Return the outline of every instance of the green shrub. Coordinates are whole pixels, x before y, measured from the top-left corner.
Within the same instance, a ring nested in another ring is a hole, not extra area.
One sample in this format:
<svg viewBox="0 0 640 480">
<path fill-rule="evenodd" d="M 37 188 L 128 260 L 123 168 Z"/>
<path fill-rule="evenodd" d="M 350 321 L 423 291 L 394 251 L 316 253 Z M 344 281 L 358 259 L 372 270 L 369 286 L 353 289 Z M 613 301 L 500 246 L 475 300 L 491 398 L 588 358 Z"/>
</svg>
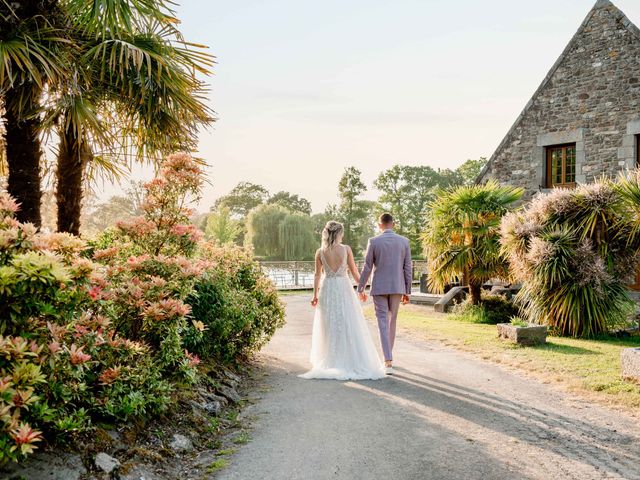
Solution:
<svg viewBox="0 0 640 480">
<path fill-rule="evenodd" d="M 515 316 L 510 319 L 511 326 L 512 325 L 518 327 L 527 327 L 529 326 L 528 322 L 527 322 L 520 317 L 516 316 Z"/>
<path fill-rule="evenodd" d="M 58 439 L 90 427 L 93 419 L 123 420 L 160 412 L 167 404 L 170 385 L 163 379 L 147 346 L 118 336 L 107 318 L 99 314 L 111 311 L 109 286 L 94 263 L 83 257 L 84 242 L 70 235 L 36 233 L 33 228 L 15 221 L 6 207 L 13 202 L 5 193 L 0 196 L 0 248 L 0 316 L 3 320 L 0 335 L 0 463 L 20 460 L 33 451 L 43 438 Z"/>
<path fill-rule="evenodd" d="M 237 247 L 216 247 L 209 245 L 202 250 L 202 255 L 210 262 L 211 266 L 195 285 L 194 293 L 186 300 L 192 309 L 193 329 L 201 331 L 202 336 L 191 343 L 187 348 L 203 357 L 211 356 L 221 361 L 230 362 L 240 356 L 245 356 L 262 347 L 284 322 L 284 309 L 273 284 L 265 275 L 247 250 Z"/>
<path fill-rule="evenodd" d="M 484 294 L 481 298 L 481 303 L 477 305 L 473 305 L 469 299 L 463 302 L 458 304 L 453 308 L 452 313 L 456 315 L 459 320 L 466 321 L 472 323 L 494 324 L 503 323 L 509 323 L 511 318 L 519 314 L 519 310 L 516 305 L 501 295 L 494 295 Z"/>
<path fill-rule="evenodd" d="M 633 231 L 631 200 L 626 201 L 619 191 L 621 182 L 616 183 L 602 180 L 592 184 L 579 186 L 573 190 L 556 189 L 552 193 L 539 195 L 521 212 L 510 214 L 502 220 L 502 250 L 509 258 L 512 275 L 524 284 L 514 300 L 521 306 L 524 319 L 532 323 L 548 325 L 556 334 L 577 337 L 592 337 L 627 325 L 634 306 L 627 292 L 627 285 L 637 270 L 640 239 Z M 640 190 L 640 177 L 635 173 L 636 180 L 625 181 L 627 186 Z"/>
</svg>

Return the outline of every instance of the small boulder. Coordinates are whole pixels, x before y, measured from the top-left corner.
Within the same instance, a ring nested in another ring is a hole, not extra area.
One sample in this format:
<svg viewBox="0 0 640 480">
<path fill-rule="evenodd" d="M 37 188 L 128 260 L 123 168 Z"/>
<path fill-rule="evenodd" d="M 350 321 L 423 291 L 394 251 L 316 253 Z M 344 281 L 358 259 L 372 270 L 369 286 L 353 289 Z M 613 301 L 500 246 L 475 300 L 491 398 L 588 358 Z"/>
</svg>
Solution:
<svg viewBox="0 0 640 480">
<path fill-rule="evenodd" d="M 24 463 L 16 464 L 10 464 L 5 467 L 10 476 L 1 478 L 23 478 L 31 480 L 79 480 L 81 476 L 88 474 L 80 456 L 75 454 L 69 454 L 57 451 L 55 452 L 38 452 L 34 455 L 28 458 Z"/>
<path fill-rule="evenodd" d="M 200 402 L 195 401 L 191 401 L 190 404 L 194 410 L 199 411 L 205 412 L 206 414 L 213 415 L 217 415 L 221 412 L 222 408 L 222 403 L 215 401 L 208 401 L 204 400 Z"/>
<path fill-rule="evenodd" d="M 108 474 L 109 474 L 116 470 L 120 467 L 120 462 L 115 458 L 103 452 L 101 452 L 96 455 L 94 462 L 96 467 L 100 470 Z"/>
<path fill-rule="evenodd" d="M 628 380 L 640 381 L 640 348 L 626 348 L 622 350 L 621 355 L 622 377 Z"/>
<path fill-rule="evenodd" d="M 178 434 L 174 434 L 171 442 L 168 447 L 177 452 L 185 452 L 193 450 L 193 445 L 190 439 L 184 435 Z"/>
<path fill-rule="evenodd" d="M 237 391 L 233 388 L 223 385 L 222 385 L 218 387 L 217 386 L 216 391 L 231 402 L 234 403 L 238 403 L 241 399 L 241 398 Z"/>
<path fill-rule="evenodd" d="M 224 376 L 226 376 L 228 380 L 236 384 L 236 385 L 240 383 L 241 379 L 241 377 L 234 373 L 228 370 L 224 370 L 223 372 Z"/>
</svg>

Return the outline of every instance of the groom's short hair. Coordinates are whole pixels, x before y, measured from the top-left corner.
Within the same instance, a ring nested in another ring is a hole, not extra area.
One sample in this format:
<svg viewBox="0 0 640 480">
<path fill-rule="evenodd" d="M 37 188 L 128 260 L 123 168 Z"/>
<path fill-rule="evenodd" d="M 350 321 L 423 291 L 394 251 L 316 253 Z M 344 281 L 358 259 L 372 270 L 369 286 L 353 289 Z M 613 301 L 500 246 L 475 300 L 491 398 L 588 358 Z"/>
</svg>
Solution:
<svg viewBox="0 0 640 480">
<path fill-rule="evenodd" d="M 389 213 L 384 213 L 380 215 L 379 219 L 379 223 L 384 225 L 388 225 L 394 223 L 394 219 L 392 215 Z"/>
</svg>

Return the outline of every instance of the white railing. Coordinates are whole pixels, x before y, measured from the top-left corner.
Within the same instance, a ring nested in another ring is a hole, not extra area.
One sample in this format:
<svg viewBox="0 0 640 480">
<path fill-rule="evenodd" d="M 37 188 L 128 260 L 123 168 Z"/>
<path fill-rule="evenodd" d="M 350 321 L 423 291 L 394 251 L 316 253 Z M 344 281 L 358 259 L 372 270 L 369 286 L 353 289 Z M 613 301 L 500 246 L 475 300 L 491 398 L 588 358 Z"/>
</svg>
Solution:
<svg viewBox="0 0 640 480">
<path fill-rule="evenodd" d="M 313 288 L 315 262 L 311 261 L 261 261 L 260 264 L 264 271 L 272 280 L 278 289 L 284 290 L 303 289 L 308 289 Z M 427 272 L 427 262 L 423 261 L 413 261 L 413 272 L 414 282 L 418 281 L 421 274 Z M 359 269 L 363 268 L 363 261 L 356 262 Z"/>
</svg>

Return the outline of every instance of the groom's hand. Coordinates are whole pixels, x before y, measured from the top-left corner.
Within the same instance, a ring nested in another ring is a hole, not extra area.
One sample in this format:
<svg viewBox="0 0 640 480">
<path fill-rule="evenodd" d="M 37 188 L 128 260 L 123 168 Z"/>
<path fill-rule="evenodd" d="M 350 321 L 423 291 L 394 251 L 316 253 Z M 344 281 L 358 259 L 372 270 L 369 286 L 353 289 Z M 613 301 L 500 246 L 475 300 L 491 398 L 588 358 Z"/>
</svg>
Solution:
<svg viewBox="0 0 640 480">
<path fill-rule="evenodd" d="M 401 301 L 404 306 L 410 302 L 410 299 L 409 295 L 403 295 Z"/>
<path fill-rule="evenodd" d="M 367 294 L 364 292 L 360 292 L 359 295 L 359 297 L 362 302 L 366 302 L 368 297 L 367 298 Z"/>
</svg>

